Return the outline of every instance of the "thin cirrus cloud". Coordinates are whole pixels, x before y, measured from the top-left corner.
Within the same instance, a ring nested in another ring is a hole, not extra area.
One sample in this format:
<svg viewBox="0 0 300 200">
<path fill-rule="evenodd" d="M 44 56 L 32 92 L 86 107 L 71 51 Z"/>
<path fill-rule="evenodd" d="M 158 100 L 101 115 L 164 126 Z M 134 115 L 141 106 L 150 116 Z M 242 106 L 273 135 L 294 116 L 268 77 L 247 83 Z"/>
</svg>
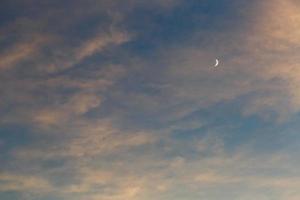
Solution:
<svg viewBox="0 0 300 200">
<path fill-rule="evenodd" d="M 34 190 L 47 191 L 51 190 L 51 187 L 49 183 L 45 180 L 41 178 L 34 176 L 18 175 L 14 174 L 10 174 L 4 173 L 5 174 L 0 174 L 0 178 L 1 182 L 4 182 L 3 187 L 1 187 L 1 191 L 5 192 L 6 191 L 15 191 L 13 190 L 23 191 Z"/>
<path fill-rule="evenodd" d="M 20 42 L 9 48 L 3 52 L 0 56 L 1 60 L 0 64 L 0 68 L 1 70 L 5 70 L 13 67 L 24 60 L 35 55 L 42 45 L 46 43 L 47 39 L 40 36 L 36 36 L 38 37 L 32 40 L 34 41 L 28 41 Z"/>
<path fill-rule="evenodd" d="M 6 22 L 0 31 L 5 34 L 0 40 L 1 49 L 0 58 L 0 149 L 3 153 L 0 169 L 0 199 L 49 199 L 96 200 L 205 199 L 255 199 L 294 200 L 299 199 L 299 160 L 295 152 L 299 152 L 299 83 L 298 68 L 300 40 L 299 35 L 299 3 L 293 0 L 281 1 L 218 1 L 151 1 L 78 1 L 71 4 L 65 0 L 42 3 L 38 1 L 3 3 L 10 13 L 5 12 Z M 220 67 L 212 67 L 216 58 L 220 58 Z M 22 5 L 23 11 L 18 10 L 18 5 Z"/>
</svg>

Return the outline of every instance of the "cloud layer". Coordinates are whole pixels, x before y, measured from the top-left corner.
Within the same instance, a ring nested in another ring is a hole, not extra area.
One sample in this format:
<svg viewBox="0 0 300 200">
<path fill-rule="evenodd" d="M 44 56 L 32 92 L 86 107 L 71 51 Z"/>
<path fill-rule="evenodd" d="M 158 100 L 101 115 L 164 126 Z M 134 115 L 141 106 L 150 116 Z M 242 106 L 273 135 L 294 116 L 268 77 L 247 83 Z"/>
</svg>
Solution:
<svg viewBox="0 0 300 200">
<path fill-rule="evenodd" d="M 0 149 L 0 199 L 45 200 L 51 199 L 98 200 L 206 199 L 245 200 L 252 199 L 295 200 L 300 198 L 299 160 L 297 155 L 300 145 L 299 141 L 300 79 L 300 23 L 299 4 L 296 0 L 246 1 L 192 1 L 186 2 L 178 0 L 158 1 L 93 1 L 17 1 L 3 1 L 3 21 L 0 31 Z M 220 60 L 220 67 L 212 67 L 216 58 Z"/>
</svg>

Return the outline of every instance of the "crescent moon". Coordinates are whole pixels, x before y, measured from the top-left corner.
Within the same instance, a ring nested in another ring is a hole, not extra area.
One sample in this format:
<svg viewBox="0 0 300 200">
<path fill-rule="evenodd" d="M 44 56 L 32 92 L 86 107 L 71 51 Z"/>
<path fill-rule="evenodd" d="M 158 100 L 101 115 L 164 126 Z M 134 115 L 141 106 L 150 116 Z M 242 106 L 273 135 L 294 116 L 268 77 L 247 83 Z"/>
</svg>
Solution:
<svg viewBox="0 0 300 200">
<path fill-rule="evenodd" d="M 215 63 L 214 67 L 217 67 L 219 65 L 219 61 L 220 60 L 216 59 L 216 63 Z"/>
</svg>

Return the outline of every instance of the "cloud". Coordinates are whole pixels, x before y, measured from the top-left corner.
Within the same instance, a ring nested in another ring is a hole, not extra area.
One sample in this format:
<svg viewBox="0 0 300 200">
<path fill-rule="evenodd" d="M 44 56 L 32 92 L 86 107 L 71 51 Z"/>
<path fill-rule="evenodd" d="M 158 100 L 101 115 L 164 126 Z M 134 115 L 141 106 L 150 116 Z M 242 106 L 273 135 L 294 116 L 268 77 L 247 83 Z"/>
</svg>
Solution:
<svg viewBox="0 0 300 200">
<path fill-rule="evenodd" d="M 101 68 L 90 71 L 84 72 L 85 74 L 73 76 L 67 75 L 69 74 L 45 78 L 37 78 L 17 79 L 14 77 L 6 76 L 1 80 L 7 84 L 2 84 L 2 95 L 6 97 L 1 99 L 0 103 L 4 107 L 6 107 L 9 112 L 3 112 L 1 119 L 2 123 L 24 123 L 31 124 L 38 127 L 45 127 L 61 125 L 77 118 L 84 118 L 87 112 L 100 108 L 102 103 L 105 99 L 104 95 L 110 88 L 114 86 L 115 82 L 124 76 L 126 73 L 123 66 L 117 65 L 108 65 Z M 71 91 L 65 95 L 64 91 Z M 36 96 L 37 92 L 41 95 Z M 17 93 L 14 91 L 20 91 Z"/>
<path fill-rule="evenodd" d="M 126 132 L 110 127 L 110 123 L 106 124 L 98 122 L 88 124 L 82 124 L 82 128 L 72 127 L 80 133 L 73 132 L 70 140 L 57 141 L 55 146 L 45 146 L 41 149 L 27 147 L 16 152 L 16 162 L 20 164 L 25 160 L 32 164 L 37 162 L 36 172 L 43 170 L 43 178 L 52 184 L 53 179 L 57 179 L 59 170 L 65 180 L 69 180 L 68 173 L 74 173 L 73 178 L 62 185 L 53 187 L 56 193 L 65 198 L 86 199 L 145 199 L 151 197 L 172 199 L 172 194 L 178 193 L 178 188 L 189 191 L 197 197 L 197 191 L 205 191 L 205 197 L 214 199 L 213 194 L 217 191 L 226 198 L 230 199 L 226 188 L 232 187 L 238 190 L 234 197 L 241 198 L 246 195 L 245 187 L 258 195 L 269 196 L 263 191 L 277 191 L 282 192 L 282 199 L 288 195 L 296 196 L 299 182 L 296 178 L 292 177 L 294 165 L 286 165 L 293 157 L 286 152 L 257 154 L 248 143 L 233 152 L 227 152 L 222 138 L 215 138 L 210 135 L 194 141 L 182 141 L 173 139 L 168 142 L 169 138 L 164 140 L 165 146 L 157 148 L 157 142 L 161 142 L 163 138 L 156 140 L 152 138 L 154 134 Z M 53 167 L 49 168 L 39 162 L 52 160 L 63 159 L 67 162 L 58 168 Z M 194 150 L 196 158 L 192 158 L 184 149 Z M 23 163 L 24 168 L 30 167 Z"/>
<path fill-rule="evenodd" d="M 0 176 L 0 191 L 15 191 L 20 192 L 20 191 L 24 192 L 35 191 L 39 191 L 39 193 L 52 191 L 52 187 L 50 183 L 46 180 L 40 177 L 24 175 L 19 175 L 7 173 L 1 173 Z"/>
<path fill-rule="evenodd" d="M 289 51 L 298 46 L 300 42 L 299 35 L 300 26 L 299 25 L 300 16 L 297 11 L 299 6 L 300 6 L 298 2 L 290 0 L 283 2 L 276 0 L 271 0 L 273 1 L 259 3 L 260 7 L 259 11 L 260 16 L 264 16 L 257 20 L 257 22 L 254 27 L 254 31 L 257 31 L 261 39 L 265 41 L 261 45 L 263 45 L 267 48 L 263 49 L 260 45 L 263 51 L 267 49 L 273 51 Z"/>
<path fill-rule="evenodd" d="M 121 44 L 128 40 L 128 36 L 126 34 L 115 32 L 117 33 L 112 33 L 112 35 L 107 36 L 103 37 L 99 37 L 93 38 L 83 44 L 81 48 L 80 47 L 76 54 L 76 58 L 79 60 L 81 60 L 96 53 L 97 52 L 101 51 L 104 47 L 111 43 L 112 44 Z"/>
<path fill-rule="evenodd" d="M 99 156 L 129 150 L 135 147 L 150 145 L 154 143 L 159 139 L 153 135 L 153 134 L 141 131 L 129 131 L 121 130 L 113 126 L 109 121 L 101 120 L 92 120 L 76 119 L 68 122 L 64 121 L 56 116 L 53 120 L 61 121 L 64 125 L 57 128 L 58 133 L 63 132 L 68 139 L 61 141 L 57 141 L 55 147 L 49 146 L 49 148 L 44 147 L 44 150 L 34 148 L 24 149 L 20 149 L 14 152 L 17 157 L 24 159 L 40 159 L 44 158 L 48 159 L 61 157 L 64 158 L 72 157 L 77 158 L 89 158 L 93 156 Z M 55 139 L 59 140 L 59 138 Z"/>
<path fill-rule="evenodd" d="M 229 184 L 234 183 L 239 181 L 235 179 L 237 178 L 231 177 L 227 177 L 220 175 L 216 174 L 213 172 L 206 172 L 196 175 L 195 180 L 197 183 L 206 185 L 213 184 L 213 185 L 218 184 Z"/>
<path fill-rule="evenodd" d="M 119 177 L 111 171 L 105 171 L 89 169 L 81 169 L 80 173 L 82 177 L 81 182 L 76 185 L 72 185 L 69 187 L 64 189 L 64 193 L 68 195 L 79 194 L 82 198 L 91 199 L 120 199 L 124 198 L 133 199 L 137 196 L 141 189 L 138 182 L 140 182 L 133 177 L 127 176 L 121 176 Z M 103 190 L 101 193 L 94 189 L 98 185 L 103 185 Z M 112 188 L 105 187 L 111 184 Z"/>
<path fill-rule="evenodd" d="M 44 15 L 43 5 L 33 1 L 29 2 L 30 6 L 37 4 L 34 12 L 45 25 L 28 32 L 25 38 L 8 44 L 9 48 L 0 54 L 0 68 L 4 69 L 0 76 L 0 103 L 1 132 L 7 132 L 0 140 L 0 148 L 11 146 L 0 161 L 4 160 L 2 168 L 8 172 L 0 174 L 0 192 L 16 191 L 22 194 L 32 193 L 32 199 L 48 195 L 56 199 L 93 200 L 110 200 L 185 199 L 269 199 L 278 194 L 277 199 L 299 199 L 298 161 L 289 148 L 276 147 L 276 151 L 270 150 L 269 144 L 277 145 L 277 140 L 283 141 L 287 138 L 295 140 L 296 136 L 289 133 L 279 134 L 272 131 L 286 128 L 277 124 L 266 130 L 261 128 L 261 117 L 254 122 L 247 116 L 254 115 L 271 119 L 274 111 L 283 120 L 299 112 L 300 106 L 298 62 L 300 58 L 296 51 L 299 45 L 299 15 L 297 11 L 299 4 L 292 0 L 282 1 L 257 2 L 256 13 L 243 8 L 240 22 L 229 17 L 222 19 L 222 31 L 213 31 L 214 24 L 204 31 L 198 23 L 184 40 L 167 40 L 158 47 L 150 41 L 143 41 L 143 31 L 135 33 L 129 20 L 142 14 L 134 14 L 141 8 L 153 11 L 158 17 L 152 20 L 155 27 L 174 14 L 179 18 L 183 8 L 192 7 L 198 11 L 192 4 L 174 0 L 144 2 L 134 1 L 77 1 L 70 7 L 59 4 L 59 9 L 54 6 Z M 220 67 L 212 68 L 216 57 L 220 58 Z M 6 129 L 7 124 L 17 128 L 10 134 Z M 19 124 L 27 126 L 28 131 L 18 130 Z M 46 37 L 33 37 L 37 31 L 42 36 L 44 30 Z M 241 26 L 241 20 L 248 26 Z M 232 29 L 228 24 L 237 26 Z"/>
<path fill-rule="evenodd" d="M 95 54 L 103 52 L 107 48 L 121 45 L 126 42 L 130 40 L 129 34 L 117 30 L 113 30 L 108 33 L 100 33 L 95 36 L 84 41 L 76 48 L 65 47 L 68 53 L 62 52 L 56 56 L 46 62 L 50 63 L 45 65 L 42 64 L 40 70 L 48 72 L 53 72 L 57 71 L 64 70 L 82 62 L 89 57 Z"/>
<path fill-rule="evenodd" d="M 77 116 L 79 116 L 83 115 L 90 110 L 99 106 L 100 106 L 101 102 L 101 98 L 98 96 L 94 94 L 83 93 L 79 93 L 72 96 L 70 97 L 68 101 L 60 105 L 56 105 L 52 107 L 47 107 L 49 108 L 39 110 L 33 113 L 33 117 L 32 121 L 40 125 L 45 126 L 61 124 L 68 123 L 68 121 L 73 119 Z"/>
<path fill-rule="evenodd" d="M 48 42 L 49 42 L 47 38 L 42 36 L 36 36 L 35 38 L 28 41 L 22 41 L 15 44 L 11 47 L 10 47 L 6 50 L 0 54 L 0 69 L 3 70 L 9 69 L 13 67 L 23 61 L 32 57 L 33 56 L 35 56 L 42 46 L 43 46 Z"/>
</svg>

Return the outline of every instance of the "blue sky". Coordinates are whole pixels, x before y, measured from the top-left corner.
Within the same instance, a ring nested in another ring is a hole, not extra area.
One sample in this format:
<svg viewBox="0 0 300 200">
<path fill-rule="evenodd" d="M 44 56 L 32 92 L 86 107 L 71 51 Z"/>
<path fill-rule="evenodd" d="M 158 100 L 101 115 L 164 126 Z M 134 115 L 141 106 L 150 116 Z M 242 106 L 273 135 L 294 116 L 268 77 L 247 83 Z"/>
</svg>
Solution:
<svg viewBox="0 0 300 200">
<path fill-rule="evenodd" d="M 300 162 L 298 154 L 300 147 L 299 125 L 300 115 L 300 23 L 299 2 L 292 0 L 247 1 L 243 0 L 203 0 L 199 1 L 167 0 L 142 1 L 138 0 L 76 0 L 72 1 L 4 0 L 0 5 L 0 200 L 35 200 L 188 200 L 202 199 L 215 200 L 298 200 L 300 196 Z M 220 66 L 213 67 L 216 59 L 220 60 Z"/>
</svg>

